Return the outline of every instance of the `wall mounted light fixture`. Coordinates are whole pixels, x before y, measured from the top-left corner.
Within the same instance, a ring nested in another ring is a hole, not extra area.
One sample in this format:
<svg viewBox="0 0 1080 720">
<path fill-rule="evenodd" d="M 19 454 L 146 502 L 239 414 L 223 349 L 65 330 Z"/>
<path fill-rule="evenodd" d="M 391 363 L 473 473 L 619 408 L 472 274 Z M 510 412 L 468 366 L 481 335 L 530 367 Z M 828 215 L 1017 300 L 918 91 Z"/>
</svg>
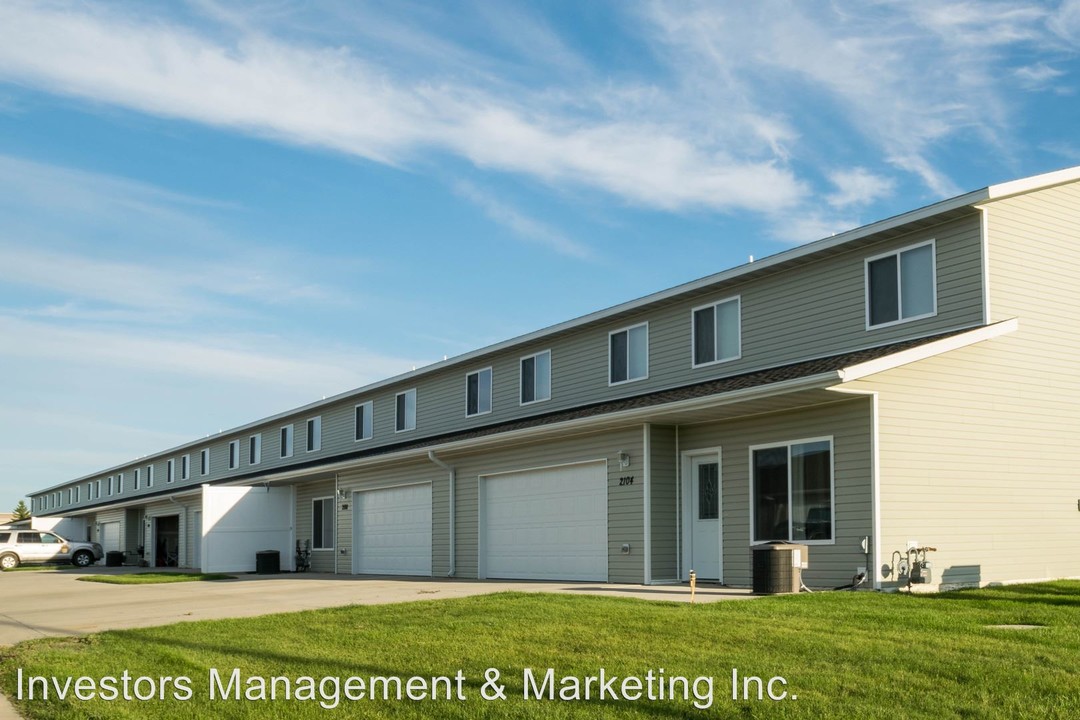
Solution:
<svg viewBox="0 0 1080 720">
<path fill-rule="evenodd" d="M 625 468 L 629 467 L 630 463 L 630 455 L 625 451 L 619 451 L 618 456 L 619 464 L 621 468 Z"/>
</svg>

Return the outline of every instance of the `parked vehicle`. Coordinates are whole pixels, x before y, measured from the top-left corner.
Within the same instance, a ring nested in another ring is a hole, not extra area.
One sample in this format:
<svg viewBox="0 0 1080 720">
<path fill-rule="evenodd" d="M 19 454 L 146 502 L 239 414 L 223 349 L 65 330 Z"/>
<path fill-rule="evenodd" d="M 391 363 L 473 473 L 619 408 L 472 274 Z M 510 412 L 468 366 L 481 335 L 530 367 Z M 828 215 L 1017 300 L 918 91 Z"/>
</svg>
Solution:
<svg viewBox="0 0 1080 720">
<path fill-rule="evenodd" d="M 86 567 L 101 559 L 104 555 L 102 546 L 97 543 L 70 541 L 54 533 L 34 530 L 0 530 L 0 571 L 13 569 L 24 563 L 70 562 L 78 567 Z"/>
</svg>

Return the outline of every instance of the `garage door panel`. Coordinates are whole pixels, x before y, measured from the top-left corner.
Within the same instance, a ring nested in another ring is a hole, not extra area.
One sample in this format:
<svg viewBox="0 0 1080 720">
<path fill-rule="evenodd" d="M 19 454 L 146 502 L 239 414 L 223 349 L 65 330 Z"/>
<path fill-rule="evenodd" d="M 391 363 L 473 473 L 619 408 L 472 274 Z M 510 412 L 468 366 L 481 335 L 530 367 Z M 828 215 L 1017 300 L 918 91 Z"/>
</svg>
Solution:
<svg viewBox="0 0 1080 720">
<path fill-rule="evenodd" d="M 122 550 L 120 536 L 120 522 L 110 522 L 102 524 L 101 529 L 101 544 L 104 552 L 117 551 Z"/>
<path fill-rule="evenodd" d="M 431 576 L 431 531 L 432 521 L 430 484 L 367 491 L 357 493 L 354 508 L 354 572 L 361 574 L 413 575 Z"/>
<path fill-rule="evenodd" d="M 607 476 L 605 463 L 591 463 L 484 478 L 482 549 L 486 577 L 493 578 L 603 581 L 607 579 Z"/>
</svg>

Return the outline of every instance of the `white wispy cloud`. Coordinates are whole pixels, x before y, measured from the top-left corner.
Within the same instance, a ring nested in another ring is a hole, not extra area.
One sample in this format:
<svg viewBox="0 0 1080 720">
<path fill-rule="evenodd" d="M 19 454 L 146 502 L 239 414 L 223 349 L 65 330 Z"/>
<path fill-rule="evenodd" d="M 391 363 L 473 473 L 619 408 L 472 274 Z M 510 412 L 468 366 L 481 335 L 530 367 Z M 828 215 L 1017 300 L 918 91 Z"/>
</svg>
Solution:
<svg viewBox="0 0 1080 720">
<path fill-rule="evenodd" d="M 835 207 L 842 208 L 854 205 L 866 205 L 890 194 L 895 189 L 895 182 L 890 178 L 874 174 L 865 168 L 857 167 L 848 169 L 838 170 L 829 174 L 829 180 L 836 188 L 836 192 L 826 196 L 826 202 Z"/>
<path fill-rule="evenodd" d="M 464 180 L 457 180 L 454 185 L 455 192 L 480 208 L 490 220 L 507 228 L 517 236 L 531 243 L 546 247 L 560 254 L 582 260 L 592 259 L 595 255 L 590 248 L 569 238 L 564 234 L 551 226 L 522 212 L 472 183 Z"/>
<path fill-rule="evenodd" d="M 528 174 L 549 182 L 593 187 L 645 206 L 669 209 L 694 207 L 768 209 L 792 203 L 806 191 L 791 172 L 770 158 L 734 152 L 735 148 L 698 140 L 681 125 L 629 118 L 561 114 L 525 91 L 498 96 L 482 88 L 450 82 L 398 79 L 390 69 L 373 63 L 342 47 L 311 47 L 256 34 L 242 35 L 227 43 L 187 27 L 162 21 L 140 21 L 82 5 L 40 6 L 17 2 L 0 5 L 0 76 L 60 93 L 119 105 L 149 113 L 228 127 L 300 144 L 327 147 L 388 164 L 405 164 L 425 147 L 452 152 L 481 167 Z"/>
<path fill-rule="evenodd" d="M 1041 62 L 1036 64 L 1021 67 L 1013 71 L 1013 75 L 1018 79 L 1023 87 L 1030 90 L 1037 90 L 1044 89 L 1052 81 L 1064 75 L 1064 71 L 1059 70 L 1049 66 L 1045 63 Z"/>
</svg>

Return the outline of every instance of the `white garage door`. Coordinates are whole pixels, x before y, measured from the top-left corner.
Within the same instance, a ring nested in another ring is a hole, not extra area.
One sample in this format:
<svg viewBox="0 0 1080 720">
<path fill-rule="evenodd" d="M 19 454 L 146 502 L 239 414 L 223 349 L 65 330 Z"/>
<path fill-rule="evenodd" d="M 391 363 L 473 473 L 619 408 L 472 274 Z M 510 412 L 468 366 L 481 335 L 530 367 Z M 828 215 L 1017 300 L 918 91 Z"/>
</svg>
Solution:
<svg viewBox="0 0 1080 720">
<path fill-rule="evenodd" d="M 101 529 L 101 543 L 102 547 L 105 552 L 122 550 L 120 538 L 120 522 L 110 522 L 102 524 Z"/>
<path fill-rule="evenodd" d="M 494 578 L 606 581 L 608 576 L 607 557 L 607 463 L 599 462 L 486 477 L 482 479 L 481 518 L 481 577 Z"/>
<path fill-rule="evenodd" d="M 354 514 L 354 574 L 368 574 L 430 576 L 432 572 L 432 529 L 431 484 L 422 484 L 355 493 Z"/>
</svg>

